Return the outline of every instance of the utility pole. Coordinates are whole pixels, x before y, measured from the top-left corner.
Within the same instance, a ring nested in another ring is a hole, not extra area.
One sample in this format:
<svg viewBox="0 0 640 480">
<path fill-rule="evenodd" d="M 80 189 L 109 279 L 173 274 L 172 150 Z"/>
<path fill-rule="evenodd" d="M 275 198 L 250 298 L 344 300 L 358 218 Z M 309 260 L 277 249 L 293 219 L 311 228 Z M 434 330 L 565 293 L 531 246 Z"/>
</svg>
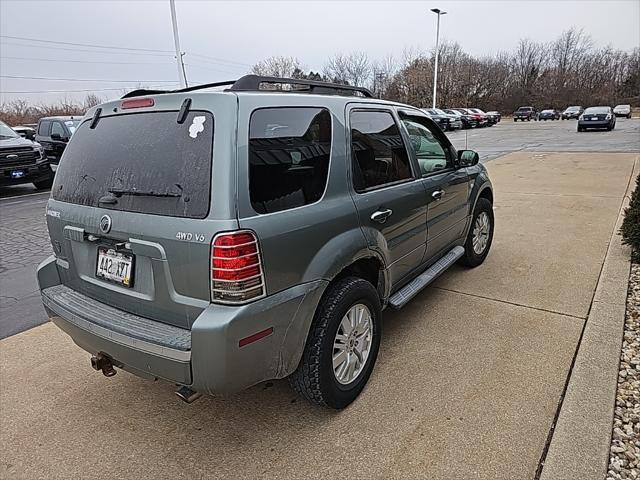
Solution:
<svg viewBox="0 0 640 480">
<path fill-rule="evenodd" d="M 434 72 L 433 89 L 433 97 L 432 108 L 436 108 L 437 81 L 438 71 L 439 44 L 439 34 L 440 16 L 448 13 L 440 10 L 440 9 L 435 8 L 430 10 L 437 14 L 437 31 L 436 35 L 435 58 Z"/>
<path fill-rule="evenodd" d="M 187 86 L 186 74 L 183 61 L 182 54 L 180 47 L 178 31 L 176 16 L 175 4 L 175 0 L 169 0 L 170 4 L 172 24 L 173 29 L 174 43 L 175 48 L 177 65 L 179 82 L 180 82 L 181 88 L 186 88 Z"/>
</svg>

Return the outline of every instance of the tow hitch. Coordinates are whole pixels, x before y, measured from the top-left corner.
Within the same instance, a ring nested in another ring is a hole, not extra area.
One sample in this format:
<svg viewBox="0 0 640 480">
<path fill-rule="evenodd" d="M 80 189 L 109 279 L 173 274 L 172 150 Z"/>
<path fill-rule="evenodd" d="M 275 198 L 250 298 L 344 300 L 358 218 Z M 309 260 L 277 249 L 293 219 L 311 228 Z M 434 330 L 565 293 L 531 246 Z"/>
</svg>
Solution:
<svg viewBox="0 0 640 480">
<path fill-rule="evenodd" d="M 102 353 L 98 353 L 97 355 L 91 357 L 91 365 L 94 370 L 98 371 L 102 371 L 103 375 L 107 377 L 112 377 L 117 373 L 113 366 L 111 359 L 107 356 Z"/>
</svg>

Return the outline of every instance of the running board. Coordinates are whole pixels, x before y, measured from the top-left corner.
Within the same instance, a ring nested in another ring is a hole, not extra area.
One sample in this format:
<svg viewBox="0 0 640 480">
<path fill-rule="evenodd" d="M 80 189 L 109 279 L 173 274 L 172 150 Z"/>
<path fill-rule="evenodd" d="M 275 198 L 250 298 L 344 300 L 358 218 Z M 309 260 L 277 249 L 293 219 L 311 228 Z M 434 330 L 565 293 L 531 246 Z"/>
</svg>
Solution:
<svg viewBox="0 0 640 480">
<path fill-rule="evenodd" d="M 398 291 L 391 296 L 389 300 L 389 304 L 392 308 L 397 309 L 401 308 L 419 292 L 431 283 L 442 273 L 455 263 L 458 259 L 464 255 L 465 249 L 461 246 L 456 246 L 425 271 Z"/>
</svg>

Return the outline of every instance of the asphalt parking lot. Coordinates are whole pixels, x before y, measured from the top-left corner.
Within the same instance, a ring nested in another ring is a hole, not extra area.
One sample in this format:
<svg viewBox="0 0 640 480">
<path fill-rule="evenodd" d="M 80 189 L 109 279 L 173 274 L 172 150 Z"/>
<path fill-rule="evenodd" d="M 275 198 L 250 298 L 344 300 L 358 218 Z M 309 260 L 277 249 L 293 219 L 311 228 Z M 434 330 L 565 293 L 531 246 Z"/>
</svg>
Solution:
<svg viewBox="0 0 640 480">
<path fill-rule="evenodd" d="M 50 252 L 44 225 L 45 194 L 29 195 L 29 188 L 0 189 L 0 310 L 0 348 L 0 423 L 0 478 L 51 478 L 134 477 L 179 478 L 211 476 L 218 478 L 443 478 L 522 479 L 535 477 L 589 310 L 605 255 L 632 172 L 640 157 L 640 120 L 619 119 L 615 131 L 576 133 L 574 121 L 515 123 L 505 118 L 497 127 L 451 133 L 455 146 L 476 149 L 489 170 L 495 187 L 496 232 L 491 253 L 484 265 L 471 271 L 455 267 L 401 310 L 383 314 L 385 332 L 378 362 L 367 388 L 354 404 L 340 413 L 314 407 L 296 398 L 284 381 L 270 382 L 230 397 L 205 397 L 189 407 L 173 397 L 171 385 L 147 382 L 123 372 L 109 380 L 91 371 L 87 355 L 50 323 L 13 335 L 45 320 L 33 274 L 36 264 Z"/>
</svg>

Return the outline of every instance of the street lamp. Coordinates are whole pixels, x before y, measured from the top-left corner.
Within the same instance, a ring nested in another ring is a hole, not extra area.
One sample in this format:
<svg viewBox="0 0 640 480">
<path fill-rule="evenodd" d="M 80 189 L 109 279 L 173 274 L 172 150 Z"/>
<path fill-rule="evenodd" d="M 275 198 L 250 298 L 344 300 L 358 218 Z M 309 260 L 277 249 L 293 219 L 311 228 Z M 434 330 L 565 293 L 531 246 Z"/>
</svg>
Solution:
<svg viewBox="0 0 640 480">
<path fill-rule="evenodd" d="M 438 67 L 439 45 L 439 36 L 440 16 L 448 13 L 437 8 L 435 8 L 430 10 L 437 14 L 437 31 L 436 36 L 435 59 L 434 71 L 433 90 L 433 103 L 432 108 L 436 108 L 436 97 L 437 85 Z"/>
</svg>

